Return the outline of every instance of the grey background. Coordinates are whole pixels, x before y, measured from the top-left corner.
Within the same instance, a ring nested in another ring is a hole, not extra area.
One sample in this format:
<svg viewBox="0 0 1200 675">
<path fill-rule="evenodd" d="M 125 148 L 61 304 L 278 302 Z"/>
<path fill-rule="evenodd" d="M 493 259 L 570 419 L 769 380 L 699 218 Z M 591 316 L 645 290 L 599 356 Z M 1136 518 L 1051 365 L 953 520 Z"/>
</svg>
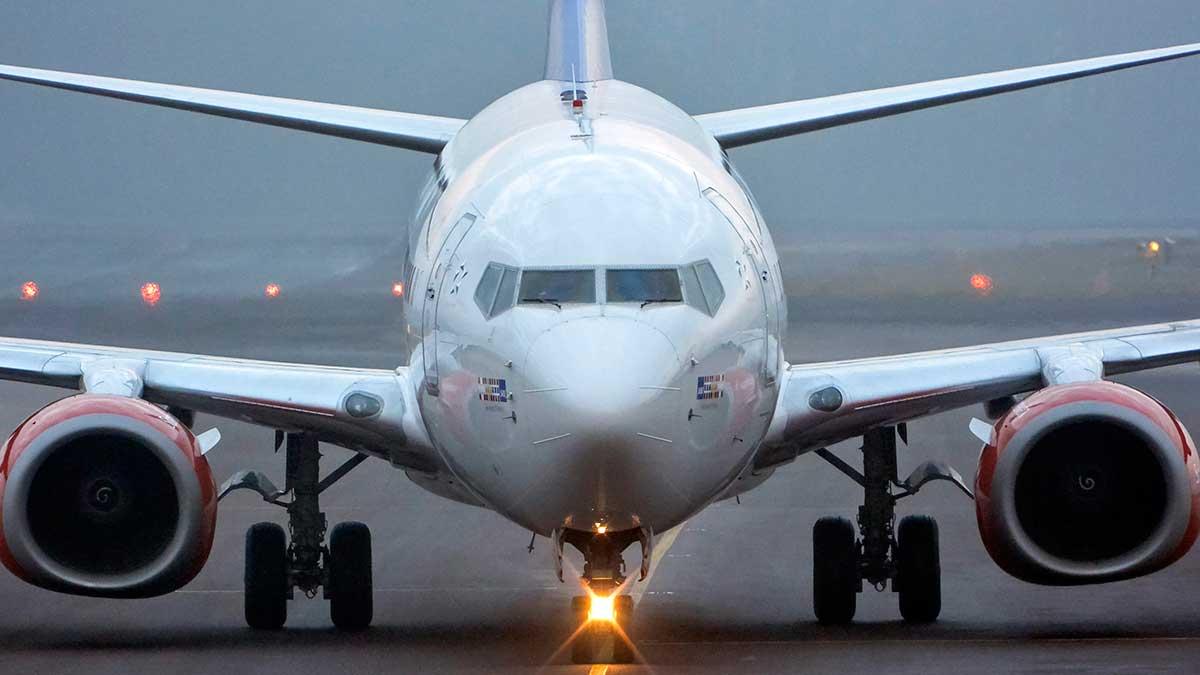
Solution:
<svg viewBox="0 0 1200 675">
<path fill-rule="evenodd" d="M 762 145 L 734 155 L 781 237 L 800 227 L 882 226 L 1022 228 L 1190 223 L 1200 203 L 1195 181 L 1200 159 L 1196 130 L 1200 60 L 1174 63 Z M 0 3 L 0 62 L 437 114 L 467 117 L 508 90 L 541 77 L 546 4 L 539 0 L 483 0 L 176 2 L 141 0 L 7 2 Z M 241 233 L 249 228 L 290 237 L 334 227 L 384 233 L 403 221 L 429 156 L 11 84 L 0 86 L 0 222 L 45 227 L 104 227 L 113 237 L 129 226 Z M 936 1 L 610 0 L 608 15 L 616 76 L 643 85 L 695 113 L 1190 42 L 1200 40 L 1200 14 L 1191 1 L 1025 0 L 1000 3 Z"/>
<path fill-rule="evenodd" d="M 779 239 L 792 309 L 787 354 L 794 361 L 906 351 L 1196 316 L 1198 199 L 1197 58 L 767 144 L 735 152 Z M 0 334 L 387 368 L 401 360 L 398 304 L 388 294 L 405 222 L 429 156 L 0 82 Z M 861 595 L 855 626 L 823 629 L 811 619 L 811 525 L 823 514 L 853 515 L 861 493 L 830 467 L 809 456 L 740 500 L 716 505 L 689 522 L 644 590 L 633 629 L 649 668 L 613 668 L 609 673 L 788 672 L 1193 672 L 1200 653 L 1200 616 L 1189 594 L 1200 574 L 1195 552 L 1159 575 L 1100 587 L 1047 589 L 1010 579 L 990 561 L 978 538 L 972 505 L 950 487 L 935 484 L 901 505 L 901 513 L 932 512 L 941 525 L 945 610 L 936 626 L 903 625 L 892 593 Z M 247 525 L 284 514 L 246 493 L 222 502 L 216 544 L 202 575 L 177 593 L 141 603 L 80 598 L 40 591 L 0 571 L 0 671 L 38 673 L 215 672 L 578 672 L 557 649 L 575 628 L 567 600 L 578 588 L 555 581 L 546 541 L 527 554 L 528 534 L 493 513 L 437 499 L 379 463 L 353 473 L 322 497 L 330 521 L 363 520 L 375 531 L 376 623 L 368 633 L 351 636 L 330 630 L 326 602 L 296 599 L 286 631 L 263 634 L 241 626 L 242 542 Z M 541 74 L 545 7 L 539 0 L 391 2 L 0 2 L 0 62 L 460 116 Z M 1200 13 L 1191 2 L 685 2 L 612 0 L 609 17 L 616 72 L 697 112 L 1200 40 Z M 902 474 L 927 458 L 946 459 L 970 476 L 979 450 L 966 425 L 978 408 L 915 421 L 900 460 Z M 220 426 L 225 440 L 211 455 L 218 481 L 247 466 L 281 477 L 270 430 L 201 415 L 198 429 Z M 1200 416 L 1193 365 L 1125 377 L 1160 398 L 1195 430 Z M 63 391 L 0 382 L 0 429 L 7 429 Z M 1169 235 L 1177 241 L 1167 262 L 1152 270 L 1135 252 L 1139 241 Z M 151 311 L 137 301 L 137 284 L 149 277 L 163 283 L 164 301 Z M 996 291 L 981 299 L 965 283 L 973 270 L 992 274 Z M 37 278 L 44 294 L 35 304 L 15 299 L 25 278 Z M 266 280 L 283 283 L 284 297 L 268 305 L 259 295 Z M 855 462 L 856 444 L 850 440 L 833 450 Z M 347 452 L 326 447 L 326 471 Z"/>
</svg>

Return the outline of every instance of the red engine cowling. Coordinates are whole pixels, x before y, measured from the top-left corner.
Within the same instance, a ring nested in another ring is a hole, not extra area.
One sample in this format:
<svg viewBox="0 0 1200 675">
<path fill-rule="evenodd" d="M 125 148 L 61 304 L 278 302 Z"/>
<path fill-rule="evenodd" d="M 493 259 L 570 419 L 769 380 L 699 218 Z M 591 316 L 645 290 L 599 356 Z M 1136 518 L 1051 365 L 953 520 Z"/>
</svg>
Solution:
<svg viewBox="0 0 1200 675">
<path fill-rule="evenodd" d="M 35 585 L 62 592 L 103 597 L 148 597 L 173 591 L 193 579 L 208 558 L 214 536 L 217 507 L 216 489 L 210 469 L 190 429 L 163 410 L 142 400 L 108 395 L 81 394 L 52 403 L 23 422 L 7 440 L 0 455 L 0 560 L 13 573 Z"/>
<path fill-rule="evenodd" d="M 1200 466 L 1191 437 L 1173 413 L 1155 399 L 1134 389 L 1109 381 L 1052 386 L 1026 398 L 995 424 L 992 441 L 983 447 L 976 482 L 976 508 L 981 537 L 992 558 L 1007 572 L 1028 582 L 1057 585 L 1098 583 L 1141 576 L 1163 568 L 1188 552 L 1200 529 Z"/>
</svg>

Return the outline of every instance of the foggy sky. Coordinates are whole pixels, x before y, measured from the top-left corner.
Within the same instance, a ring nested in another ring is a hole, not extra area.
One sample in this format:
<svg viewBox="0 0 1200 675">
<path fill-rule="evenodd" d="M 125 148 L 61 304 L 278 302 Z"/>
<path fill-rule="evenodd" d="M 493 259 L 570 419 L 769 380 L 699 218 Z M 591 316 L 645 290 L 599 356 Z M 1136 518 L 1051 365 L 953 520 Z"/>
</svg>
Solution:
<svg viewBox="0 0 1200 675">
<path fill-rule="evenodd" d="M 732 153 L 782 240 L 810 228 L 915 226 L 1017 228 L 1197 224 L 1200 219 L 1200 64 L 1199 57 L 762 144 Z M 68 0 L 0 1 L 0 62 L 466 118 L 507 91 L 541 77 L 546 8 L 544 0 L 253 1 Z M 289 237 L 349 225 L 366 234 L 404 227 L 430 155 L 0 81 L 0 227 L 33 226 L 45 231 L 167 229 Z M 1200 41 L 1200 12 L 1194 0 L 1118 1 L 786 0 L 609 0 L 608 16 L 615 75 L 655 91 L 694 113 Z"/>
</svg>

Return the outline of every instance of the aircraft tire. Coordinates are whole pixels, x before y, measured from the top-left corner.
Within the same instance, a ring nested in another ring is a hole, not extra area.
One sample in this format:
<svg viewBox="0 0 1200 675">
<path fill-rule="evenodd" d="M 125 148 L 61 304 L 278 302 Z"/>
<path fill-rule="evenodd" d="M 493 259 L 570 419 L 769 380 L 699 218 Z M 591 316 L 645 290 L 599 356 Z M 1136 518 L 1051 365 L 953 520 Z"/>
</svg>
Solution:
<svg viewBox="0 0 1200 675">
<path fill-rule="evenodd" d="M 847 519 L 838 517 L 823 517 L 816 522 L 813 529 L 813 594 L 814 612 L 819 623 L 828 625 L 845 624 L 852 621 L 856 610 L 856 598 L 860 581 L 857 560 L 858 556 L 854 525 Z"/>
<path fill-rule="evenodd" d="M 592 663 L 595 657 L 594 652 L 595 637 L 593 628 L 588 624 L 589 604 L 589 596 L 574 596 L 572 600 L 572 613 L 575 620 L 574 625 L 581 626 L 571 645 L 572 662 L 578 664 Z"/>
<path fill-rule="evenodd" d="M 288 575 L 286 535 L 282 527 L 276 523 L 260 522 L 247 529 L 245 545 L 244 600 L 244 613 L 246 622 L 251 628 L 270 630 L 280 629 L 287 621 Z"/>
<path fill-rule="evenodd" d="M 329 539 L 328 590 L 332 623 L 338 628 L 345 630 L 362 630 L 369 626 L 373 617 L 373 593 L 371 535 L 368 526 L 359 522 L 343 522 L 333 527 Z"/>
<path fill-rule="evenodd" d="M 905 621 L 913 623 L 931 623 L 939 617 L 941 607 L 940 561 L 938 528 L 935 520 L 930 516 L 910 515 L 901 519 L 897 532 L 897 574 L 896 585 L 898 589 L 900 612 Z"/>
<path fill-rule="evenodd" d="M 616 598 L 614 607 L 617 624 L 621 630 L 616 633 L 613 644 L 613 662 L 619 664 L 633 663 L 636 657 L 632 642 L 632 625 L 634 605 L 632 595 L 621 595 Z"/>
</svg>

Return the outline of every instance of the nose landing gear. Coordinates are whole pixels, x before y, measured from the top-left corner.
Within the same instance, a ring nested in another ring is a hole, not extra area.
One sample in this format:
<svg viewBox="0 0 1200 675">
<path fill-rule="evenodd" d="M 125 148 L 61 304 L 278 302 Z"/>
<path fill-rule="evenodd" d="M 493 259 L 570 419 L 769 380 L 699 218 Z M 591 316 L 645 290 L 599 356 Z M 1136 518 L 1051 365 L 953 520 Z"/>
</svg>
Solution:
<svg viewBox="0 0 1200 675">
<path fill-rule="evenodd" d="M 928 516 L 905 516 L 895 528 L 895 504 L 899 499 L 914 494 L 929 480 L 948 480 L 973 497 L 959 474 L 947 465 L 931 462 L 921 465 L 903 482 L 898 481 L 896 458 L 896 427 L 887 426 L 868 431 L 863 438 L 863 469 L 861 473 L 827 450 L 821 448 L 817 453 L 864 488 L 864 501 L 858 512 L 859 540 L 855 536 L 855 526 L 848 519 L 829 517 L 818 520 L 813 529 L 813 585 L 814 611 L 819 622 L 826 624 L 850 623 L 855 613 L 857 593 L 861 592 L 864 580 L 882 592 L 891 581 L 892 590 L 898 594 L 901 615 L 907 622 L 924 623 L 936 621 L 941 609 L 941 591 L 938 531 L 936 521 Z M 893 484 L 904 491 L 898 494 L 892 492 Z"/>
<path fill-rule="evenodd" d="M 278 490 L 265 475 L 258 472 L 240 472 L 221 487 L 221 498 L 234 489 L 244 488 L 258 492 L 267 502 L 287 508 L 291 543 L 282 526 L 268 522 L 258 523 L 247 530 L 245 566 L 245 619 L 250 628 L 279 629 L 287 620 L 287 603 L 296 588 L 312 599 L 323 586 L 334 625 L 340 629 L 355 630 L 368 627 L 373 616 L 371 538 L 368 526 L 357 522 L 341 522 L 333 528 L 325 545 L 327 521 L 319 506 L 319 494 L 368 457 L 356 455 L 324 479 L 320 478 L 318 441 L 314 435 L 288 433 L 286 447 L 287 480 L 284 490 Z M 292 500 L 284 503 L 279 497 L 292 492 Z"/>
<path fill-rule="evenodd" d="M 560 535 L 562 543 L 569 543 L 584 555 L 585 563 L 581 578 L 588 595 L 572 597 L 572 611 L 579 629 L 573 637 L 571 647 L 573 663 L 632 663 L 636 658 L 630 634 L 633 611 L 633 597 L 620 593 L 626 581 L 622 552 L 635 541 L 643 541 L 642 580 L 648 570 L 650 535 L 637 530 L 600 534 L 567 529 Z"/>
</svg>

